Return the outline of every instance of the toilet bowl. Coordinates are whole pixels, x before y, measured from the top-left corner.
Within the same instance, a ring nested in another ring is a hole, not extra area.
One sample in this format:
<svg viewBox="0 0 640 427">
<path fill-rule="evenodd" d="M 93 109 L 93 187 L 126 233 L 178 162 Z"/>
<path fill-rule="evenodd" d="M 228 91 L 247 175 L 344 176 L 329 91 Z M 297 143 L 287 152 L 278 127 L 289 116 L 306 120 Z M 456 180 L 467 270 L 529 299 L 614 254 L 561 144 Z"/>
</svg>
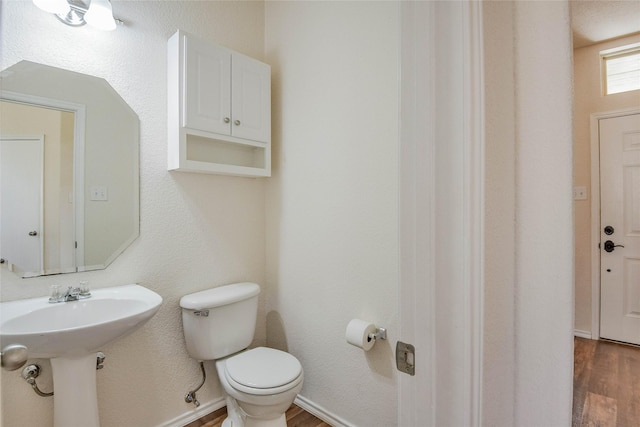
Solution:
<svg viewBox="0 0 640 427">
<path fill-rule="evenodd" d="M 258 347 L 215 362 L 220 382 L 226 392 L 228 401 L 227 410 L 230 420 L 240 418 L 245 427 L 287 426 L 284 414 L 294 401 L 303 384 L 303 374 L 301 366 L 297 359 L 290 354 L 270 348 Z M 236 401 L 229 404 L 229 398 Z"/>
<path fill-rule="evenodd" d="M 286 427 L 285 413 L 303 386 L 303 370 L 299 361 L 289 353 L 266 347 L 247 349 L 253 338 L 257 313 L 257 303 L 260 287 L 253 283 L 237 283 L 207 290 L 184 296 L 181 300 L 183 327 L 188 354 L 198 361 L 214 360 L 220 383 L 225 391 L 228 417 L 223 423 L 223 427 Z"/>
</svg>

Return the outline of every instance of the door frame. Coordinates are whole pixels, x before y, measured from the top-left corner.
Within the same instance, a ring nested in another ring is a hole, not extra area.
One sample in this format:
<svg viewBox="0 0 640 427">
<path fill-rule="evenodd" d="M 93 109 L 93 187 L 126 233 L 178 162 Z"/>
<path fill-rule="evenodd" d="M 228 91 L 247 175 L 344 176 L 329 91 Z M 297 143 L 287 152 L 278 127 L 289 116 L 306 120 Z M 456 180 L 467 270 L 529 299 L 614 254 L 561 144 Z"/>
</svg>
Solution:
<svg viewBox="0 0 640 427">
<path fill-rule="evenodd" d="M 591 246 L 592 282 L 592 301 L 591 308 L 592 314 L 591 339 L 600 339 L 600 303 L 601 281 L 600 275 L 601 251 L 599 247 L 601 222 L 600 211 L 600 146 L 599 121 L 603 119 L 622 117 L 635 114 L 640 114 L 640 108 L 635 107 L 605 112 L 592 113 L 590 116 L 591 156 Z"/>
<path fill-rule="evenodd" d="M 78 271 L 78 266 L 84 266 L 84 189 L 85 185 L 84 172 L 85 140 L 86 114 L 86 105 L 75 103 L 62 100 L 49 98 L 22 93 L 3 90 L 0 96 L 0 98 L 8 101 L 66 111 L 74 113 L 73 188 L 74 212 L 73 219 L 76 245 L 75 254 L 75 271 Z"/>
<path fill-rule="evenodd" d="M 484 266 L 484 97 L 482 3 L 473 1 L 436 3 L 406 0 L 400 4 L 401 36 L 399 221 L 399 339 L 415 346 L 415 376 L 398 372 L 398 426 L 418 425 L 435 426 L 443 423 L 476 426 L 482 425 L 482 383 Z M 438 354 L 456 354 L 457 367 L 452 361 L 443 361 Z M 438 336 L 454 331 L 449 340 L 437 340 Z M 448 49 L 436 48 L 444 39 Z M 447 395 L 457 395 L 454 403 Z M 453 313 L 460 316 L 453 321 Z M 436 79 L 443 84 L 434 85 Z"/>
</svg>

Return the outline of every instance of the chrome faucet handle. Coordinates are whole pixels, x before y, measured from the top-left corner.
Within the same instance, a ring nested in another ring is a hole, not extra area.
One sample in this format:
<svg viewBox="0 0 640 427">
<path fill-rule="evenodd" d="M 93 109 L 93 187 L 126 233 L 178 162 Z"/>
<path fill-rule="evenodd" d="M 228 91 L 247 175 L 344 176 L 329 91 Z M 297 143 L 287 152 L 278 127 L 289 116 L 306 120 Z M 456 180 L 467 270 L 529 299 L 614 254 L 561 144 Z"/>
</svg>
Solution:
<svg viewBox="0 0 640 427">
<path fill-rule="evenodd" d="M 64 294 L 60 293 L 56 284 L 52 288 L 51 296 L 48 301 L 51 303 L 67 302 L 72 301 L 77 301 L 81 299 L 91 298 L 91 293 L 88 287 L 79 287 L 69 286 Z"/>
<path fill-rule="evenodd" d="M 66 301 L 73 301 L 77 300 L 80 294 L 80 288 L 71 286 L 69 286 L 63 298 L 65 302 Z"/>
</svg>

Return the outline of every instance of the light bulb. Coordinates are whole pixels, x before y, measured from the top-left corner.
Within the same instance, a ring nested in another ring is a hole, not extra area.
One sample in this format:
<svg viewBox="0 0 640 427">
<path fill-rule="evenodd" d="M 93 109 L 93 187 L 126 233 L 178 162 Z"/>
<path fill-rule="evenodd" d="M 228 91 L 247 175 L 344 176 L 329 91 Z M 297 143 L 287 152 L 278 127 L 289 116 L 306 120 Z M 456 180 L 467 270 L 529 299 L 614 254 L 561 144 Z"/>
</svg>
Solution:
<svg viewBox="0 0 640 427">
<path fill-rule="evenodd" d="M 87 12 L 84 16 L 85 21 L 92 26 L 98 29 L 106 31 L 111 31 L 116 29 L 116 22 L 113 15 L 111 4 L 109 0 L 91 0 L 89 8 Z"/>
</svg>

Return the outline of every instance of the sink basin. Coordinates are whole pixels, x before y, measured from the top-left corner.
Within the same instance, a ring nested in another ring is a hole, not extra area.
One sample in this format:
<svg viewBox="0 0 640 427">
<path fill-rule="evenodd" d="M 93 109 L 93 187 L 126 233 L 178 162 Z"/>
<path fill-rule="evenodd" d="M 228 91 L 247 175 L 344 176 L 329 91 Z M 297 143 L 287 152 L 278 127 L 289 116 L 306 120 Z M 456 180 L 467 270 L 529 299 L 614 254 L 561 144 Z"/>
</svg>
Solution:
<svg viewBox="0 0 640 427">
<path fill-rule="evenodd" d="M 96 372 L 96 352 L 106 345 L 138 329 L 157 312 L 162 302 L 162 297 L 156 293 L 139 285 L 134 284 L 94 290 L 90 299 L 50 304 L 47 297 L 36 298 L 0 303 L 0 348 L 18 344 L 26 345 L 29 358 L 50 358 L 54 387 L 54 427 L 80 426 L 85 427 L 99 427 Z"/>
<path fill-rule="evenodd" d="M 67 302 L 50 304 L 47 297 L 36 298 L 0 303 L 0 339 L 1 347 L 12 344 L 25 344 L 30 358 L 51 358 L 96 352 L 109 343 L 134 331 L 140 327 L 156 313 L 163 299 L 156 293 L 139 285 L 129 285 L 93 290 L 91 298 Z"/>
</svg>

